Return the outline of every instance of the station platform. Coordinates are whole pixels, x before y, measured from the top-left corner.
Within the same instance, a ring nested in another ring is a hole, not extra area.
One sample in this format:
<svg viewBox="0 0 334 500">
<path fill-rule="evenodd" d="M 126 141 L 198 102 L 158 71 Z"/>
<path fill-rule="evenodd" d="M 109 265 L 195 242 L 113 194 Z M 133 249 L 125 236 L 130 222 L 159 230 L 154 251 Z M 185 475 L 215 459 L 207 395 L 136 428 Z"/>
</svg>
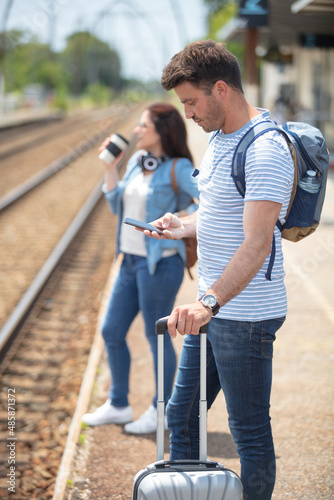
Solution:
<svg viewBox="0 0 334 500">
<path fill-rule="evenodd" d="M 5 130 L 16 127 L 21 126 L 44 122 L 49 122 L 63 119 L 65 115 L 61 111 L 45 109 L 39 109 L 33 110 L 23 110 L 4 114 L 0 114 L 0 131 Z"/>
<path fill-rule="evenodd" d="M 283 242 L 288 296 L 288 316 L 283 326 L 278 332 L 274 347 L 272 402 L 271 414 L 277 461 L 277 479 L 273 500 L 328 500 L 334 497 L 334 476 L 333 472 L 334 452 L 333 436 L 334 426 L 334 343 L 333 338 L 334 316 L 334 297 L 332 292 L 334 280 L 334 175 L 330 172 L 322 222 L 316 233 L 299 243 Z M 130 499 L 134 476 L 138 471 L 156 460 L 155 435 L 134 436 L 124 433 L 123 426 L 113 425 L 82 429 L 80 423 L 81 415 L 87 411 L 92 411 L 107 399 L 110 379 L 98 324 L 89 367 L 82 386 L 81 396 L 73 422 L 55 490 L 54 499 Z M 153 370 L 150 351 L 145 338 L 142 319 L 139 314 L 131 328 L 128 337 L 132 360 L 130 380 L 130 402 L 134 409 L 134 418 L 138 418 L 149 406 L 154 389 Z M 239 458 L 229 431 L 223 394 L 220 394 L 208 414 L 208 456 L 240 474 Z M 189 123 L 190 147 L 196 154 L 194 163 L 197 167 L 206 148 L 208 137 L 194 123 Z M 196 301 L 196 269 L 193 281 L 186 274 L 175 304 Z M 117 268 L 117 262 L 111 273 L 100 315 L 102 320 L 113 278 Z M 178 336 L 174 344 L 178 355 L 181 349 L 183 337 Z M 165 457 L 168 458 L 169 436 L 165 433 Z"/>
</svg>

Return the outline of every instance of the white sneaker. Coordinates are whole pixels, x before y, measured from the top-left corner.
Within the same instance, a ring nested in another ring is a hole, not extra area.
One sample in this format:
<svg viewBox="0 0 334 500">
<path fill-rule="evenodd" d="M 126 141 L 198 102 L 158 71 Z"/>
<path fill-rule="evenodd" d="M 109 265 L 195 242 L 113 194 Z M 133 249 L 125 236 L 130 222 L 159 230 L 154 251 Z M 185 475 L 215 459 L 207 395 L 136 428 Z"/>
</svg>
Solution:
<svg viewBox="0 0 334 500">
<path fill-rule="evenodd" d="M 157 428 L 157 410 L 152 404 L 148 410 L 135 421 L 125 425 L 124 430 L 126 433 L 135 434 L 147 434 L 151 433 L 156 432 Z M 167 419 L 165 415 L 164 420 L 164 429 L 167 430 L 168 428 Z"/>
<path fill-rule="evenodd" d="M 113 423 L 119 424 L 123 424 L 131 421 L 133 417 L 132 407 L 128 406 L 119 408 L 112 405 L 109 398 L 105 403 L 92 413 L 88 413 L 82 416 L 82 422 L 90 426 L 96 426 Z"/>
</svg>

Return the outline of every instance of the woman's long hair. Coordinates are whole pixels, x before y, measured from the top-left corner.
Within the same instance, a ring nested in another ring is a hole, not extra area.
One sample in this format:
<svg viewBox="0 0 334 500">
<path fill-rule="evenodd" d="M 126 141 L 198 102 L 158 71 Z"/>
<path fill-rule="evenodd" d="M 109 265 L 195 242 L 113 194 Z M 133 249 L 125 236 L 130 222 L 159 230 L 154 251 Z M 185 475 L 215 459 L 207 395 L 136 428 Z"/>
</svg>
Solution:
<svg viewBox="0 0 334 500">
<path fill-rule="evenodd" d="M 187 158 L 193 163 L 192 155 L 187 144 L 187 132 L 183 118 L 175 107 L 166 103 L 155 103 L 147 108 L 150 114 L 151 119 L 155 126 L 157 132 L 160 136 L 163 150 L 169 157 L 180 157 Z"/>
</svg>

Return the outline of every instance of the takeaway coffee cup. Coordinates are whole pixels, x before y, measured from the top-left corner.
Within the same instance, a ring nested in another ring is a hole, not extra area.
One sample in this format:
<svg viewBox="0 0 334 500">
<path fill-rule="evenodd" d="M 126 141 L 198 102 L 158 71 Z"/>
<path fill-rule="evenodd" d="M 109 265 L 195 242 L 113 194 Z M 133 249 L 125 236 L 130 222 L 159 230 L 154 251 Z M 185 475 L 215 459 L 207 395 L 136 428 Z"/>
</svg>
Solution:
<svg viewBox="0 0 334 500">
<path fill-rule="evenodd" d="M 100 153 L 99 158 L 105 162 L 110 163 L 128 146 L 129 142 L 121 134 L 115 133 L 110 137 L 110 141 L 106 148 Z"/>
</svg>

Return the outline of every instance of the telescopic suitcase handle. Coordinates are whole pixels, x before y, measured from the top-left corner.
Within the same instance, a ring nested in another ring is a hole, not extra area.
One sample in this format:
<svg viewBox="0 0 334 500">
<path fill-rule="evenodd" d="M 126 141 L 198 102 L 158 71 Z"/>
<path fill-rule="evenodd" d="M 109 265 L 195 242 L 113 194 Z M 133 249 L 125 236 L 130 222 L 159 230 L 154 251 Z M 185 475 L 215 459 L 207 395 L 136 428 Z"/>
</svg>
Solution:
<svg viewBox="0 0 334 500">
<path fill-rule="evenodd" d="M 165 317 L 156 321 L 155 326 L 155 330 L 158 337 L 158 365 L 157 416 L 157 461 L 164 460 L 164 415 L 165 411 L 164 390 L 164 335 L 167 330 L 167 324 L 169 317 Z M 200 403 L 199 407 L 200 417 L 200 443 L 199 461 L 207 461 L 207 407 L 206 384 L 206 336 L 209 324 L 201 325 L 199 332 L 200 336 Z"/>
<path fill-rule="evenodd" d="M 156 333 L 157 335 L 165 333 L 167 329 L 167 324 L 169 317 L 169 316 L 165 317 L 164 317 L 157 320 L 155 324 Z M 201 326 L 199 332 L 202 333 L 207 333 L 209 324 L 208 323 L 206 324 Z"/>
</svg>

